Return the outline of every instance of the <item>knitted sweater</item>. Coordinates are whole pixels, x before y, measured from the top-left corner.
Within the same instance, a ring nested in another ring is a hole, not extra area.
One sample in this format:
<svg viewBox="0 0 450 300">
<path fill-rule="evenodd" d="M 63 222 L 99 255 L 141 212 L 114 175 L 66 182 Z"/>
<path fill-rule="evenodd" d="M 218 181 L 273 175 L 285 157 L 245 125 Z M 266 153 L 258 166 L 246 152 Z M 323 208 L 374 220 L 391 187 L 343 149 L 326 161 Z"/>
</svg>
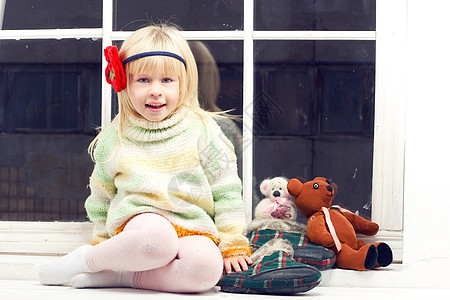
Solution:
<svg viewBox="0 0 450 300">
<path fill-rule="evenodd" d="M 244 234 L 245 228 L 245 220 L 244 207 L 241 194 L 241 182 L 237 174 L 236 158 L 232 144 L 225 136 L 212 118 L 201 118 L 186 108 L 181 108 L 168 119 L 155 123 L 129 118 L 125 123 L 123 135 L 119 142 L 117 125 L 112 124 L 104 130 L 94 151 L 95 166 L 90 181 L 91 194 L 86 201 L 85 207 L 90 219 L 94 224 L 94 242 L 100 242 L 120 232 L 127 221 L 137 214 L 152 212 L 165 217 L 175 228 L 179 236 L 196 235 L 205 235 L 217 243 L 224 257 L 240 255 L 249 255 L 249 243 Z"/>
</svg>

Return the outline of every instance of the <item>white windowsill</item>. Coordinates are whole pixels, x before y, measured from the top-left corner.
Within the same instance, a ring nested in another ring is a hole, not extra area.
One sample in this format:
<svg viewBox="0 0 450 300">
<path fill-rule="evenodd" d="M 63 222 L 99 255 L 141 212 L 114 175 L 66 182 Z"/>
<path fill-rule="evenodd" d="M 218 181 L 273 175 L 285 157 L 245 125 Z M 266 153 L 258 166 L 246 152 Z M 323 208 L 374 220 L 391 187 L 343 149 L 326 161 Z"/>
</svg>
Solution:
<svg viewBox="0 0 450 300">
<path fill-rule="evenodd" d="M 92 223 L 86 222 L 0 222 L 0 271 L 0 280 L 37 280 L 39 266 L 49 263 L 79 246 L 91 242 Z M 383 287 L 396 286 L 403 275 L 403 267 L 401 263 L 403 251 L 403 238 L 401 232 L 380 231 L 375 237 L 359 237 L 365 241 L 372 243 L 379 241 L 387 242 L 394 251 L 394 259 L 396 263 L 384 269 L 362 272 L 334 269 L 322 273 L 323 280 L 320 286 L 331 286 L 338 287 L 345 286 L 370 287 Z"/>
<path fill-rule="evenodd" d="M 92 227 L 92 223 L 16 222 L 0 222 L 0 271 L 0 280 L 37 281 L 39 266 L 49 263 L 77 247 L 90 241 Z M 394 258 L 397 263 L 382 269 L 366 271 L 357 271 L 334 269 L 322 272 L 322 278 L 321 287 L 348 287 L 371 288 L 404 288 L 415 287 L 426 288 L 447 286 L 443 281 L 450 271 L 441 268 L 442 264 L 439 260 L 418 262 L 413 265 L 403 265 L 401 262 L 403 254 L 403 237 L 401 232 L 382 231 L 374 237 L 363 237 L 366 242 L 384 241 L 390 245 L 394 251 Z"/>
</svg>

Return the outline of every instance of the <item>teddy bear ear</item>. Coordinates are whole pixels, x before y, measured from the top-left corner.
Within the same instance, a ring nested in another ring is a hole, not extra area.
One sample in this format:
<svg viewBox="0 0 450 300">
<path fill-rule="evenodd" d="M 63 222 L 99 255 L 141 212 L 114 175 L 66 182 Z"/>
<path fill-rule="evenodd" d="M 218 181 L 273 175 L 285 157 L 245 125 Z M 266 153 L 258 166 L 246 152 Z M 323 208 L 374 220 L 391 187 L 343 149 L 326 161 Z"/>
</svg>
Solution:
<svg viewBox="0 0 450 300">
<path fill-rule="evenodd" d="M 337 184 L 335 182 L 331 182 L 331 184 L 330 184 L 333 188 L 335 192 L 336 195 L 338 193 L 338 189 L 339 189 Z"/>
<path fill-rule="evenodd" d="M 297 178 L 293 178 L 288 181 L 287 187 L 288 191 L 291 196 L 296 197 L 301 193 L 303 187 L 303 183 L 299 180 Z"/>
<path fill-rule="evenodd" d="M 338 185 L 332 180 L 334 179 L 328 178 L 330 179 L 326 179 L 326 182 L 333 187 L 333 188 L 335 192 L 335 195 L 338 191 Z"/>
<path fill-rule="evenodd" d="M 269 187 L 270 181 L 270 179 L 265 179 L 260 185 L 260 190 L 262 194 L 266 196 L 268 195 L 267 191 Z"/>
<path fill-rule="evenodd" d="M 328 180 L 324 177 L 316 177 L 315 176 L 314 181 L 324 181 L 328 183 L 330 183 L 329 180 Z"/>
</svg>

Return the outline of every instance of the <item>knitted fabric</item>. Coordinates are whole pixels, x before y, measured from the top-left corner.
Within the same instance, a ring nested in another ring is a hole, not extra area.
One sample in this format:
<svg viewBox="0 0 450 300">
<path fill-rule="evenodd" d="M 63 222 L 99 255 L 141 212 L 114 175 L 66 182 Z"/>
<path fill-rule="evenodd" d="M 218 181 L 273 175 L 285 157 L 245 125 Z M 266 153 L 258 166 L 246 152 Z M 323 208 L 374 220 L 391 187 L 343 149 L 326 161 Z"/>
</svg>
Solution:
<svg viewBox="0 0 450 300">
<path fill-rule="evenodd" d="M 86 201 L 85 207 L 90 219 L 94 224 L 94 241 L 100 242 L 118 233 L 126 222 L 134 216 L 143 213 L 157 213 L 171 222 L 180 236 L 191 235 L 204 235 L 216 242 L 224 257 L 250 254 L 248 240 L 243 233 L 245 229 L 245 221 L 244 206 L 241 194 L 241 182 L 237 174 L 236 157 L 232 144 L 223 134 L 215 121 L 209 117 L 201 118 L 186 108 L 181 108 L 169 118 L 160 122 L 150 122 L 129 118 L 124 127 L 124 133 L 119 142 L 117 125 L 113 123 L 102 132 L 94 152 L 95 166 L 90 181 L 91 194 Z"/>
</svg>

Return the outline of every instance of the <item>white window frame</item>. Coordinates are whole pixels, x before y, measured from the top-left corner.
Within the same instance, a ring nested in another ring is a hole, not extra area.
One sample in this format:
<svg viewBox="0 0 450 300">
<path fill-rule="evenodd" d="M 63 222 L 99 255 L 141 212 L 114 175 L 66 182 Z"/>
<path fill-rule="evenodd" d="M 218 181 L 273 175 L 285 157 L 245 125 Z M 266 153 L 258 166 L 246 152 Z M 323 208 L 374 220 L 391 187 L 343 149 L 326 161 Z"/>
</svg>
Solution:
<svg viewBox="0 0 450 300">
<path fill-rule="evenodd" d="M 187 40 L 243 40 L 243 100 L 243 137 L 244 141 L 243 156 L 243 196 L 247 207 L 246 216 L 249 221 L 252 215 L 253 139 L 252 133 L 253 119 L 253 46 L 255 40 L 376 40 L 374 149 L 372 199 L 372 219 L 380 225 L 380 231 L 377 236 L 363 239 L 372 242 L 378 240 L 388 242 L 394 250 L 394 260 L 401 263 L 403 254 L 403 193 L 406 93 L 406 54 L 407 14 L 407 0 L 390 1 L 386 0 L 377 0 L 376 23 L 376 31 L 253 31 L 253 0 L 244 0 L 244 31 L 186 31 L 182 33 Z M 12 254 L 57 255 L 67 253 L 79 245 L 88 242 L 91 236 L 92 224 L 85 222 L 0 222 L 0 254 Z M 73 29 L 17 30 L 0 30 L 0 40 L 34 39 L 101 38 L 104 48 L 114 41 L 124 39 L 131 33 L 113 31 L 113 0 L 103 0 L 103 28 Z M 102 79 L 102 127 L 111 122 L 111 87 Z M 103 69 L 107 66 L 103 59 Z"/>
</svg>

